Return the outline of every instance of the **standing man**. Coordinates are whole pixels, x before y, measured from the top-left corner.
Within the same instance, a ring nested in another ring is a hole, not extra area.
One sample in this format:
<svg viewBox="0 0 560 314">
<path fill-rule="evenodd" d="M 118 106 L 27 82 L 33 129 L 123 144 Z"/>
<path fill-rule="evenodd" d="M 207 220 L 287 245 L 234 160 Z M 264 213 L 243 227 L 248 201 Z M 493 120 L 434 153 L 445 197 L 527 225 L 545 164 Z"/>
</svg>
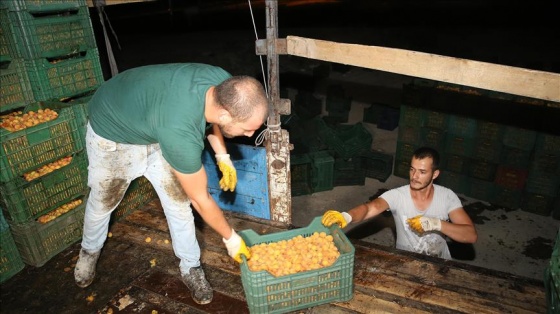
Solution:
<svg viewBox="0 0 560 314">
<path fill-rule="evenodd" d="M 192 63 L 150 65 L 127 70 L 106 81 L 95 93 L 88 105 L 89 121 L 87 127 L 86 144 L 89 163 L 88 184 L 91 190 L 86 207 L 82 244 L 75 270 L 75 279 L 78 286 L 86 287 L 93 282 L 97 262 L 107 235 L 111 213 L 121 201 L 131 181 L 144 175 L 154 187 L 160 200 L 168 223 L 175 255 L 181 260 L 179 265 L 183 281 L 191 292 L 193 300 L 199 304 L 206 304 L 212 301 L 213 291 L 200 265 L 200 248 L 196 239 L 194 218 L 190 205 L 194 207 L 207 224 L 222 236 L 229 255 L 240 263 L 242 254 L 250 257 L 246 244 L 228 223 L 219 207 L 208 191 L 208 179 L 201 160 L 206 135 L 215 155 L 223 176 L 219 185 L 226 191 L 234 191 L 237 182 L 236 171 L 227 153 L 223 137 L 250 136 L 263 124 L 268 114 L 268 100 L 263 87 L 256 79 L 245 76 L 232 76 L 223 69 L 209 65 Z"/>
<path fill-rule="evenodd" d="M 451 256 L 444 235 L 456 241 L 463 243 L 475 243 L 477 239 L 477 234 L 472 221 L 464 209 L 458 196 L 452 190 L 432 183 L 440 175 L 439 164 L 439 152 L 426 146 L 415 151 L 411 160 L 410 173 L 410 184 L 387 191 L 379 197 L 365 204 L 359 205 L 346 212 L 341 212 L 330 210 L 323 215 L 322 223 L 327 226 L 337 223 L 343 228 L 350 222 L 359 222 L 376 216 L 389 209 L 394 217 L 397 235 L 396 248 L 451 260 Z"/>
</svg>

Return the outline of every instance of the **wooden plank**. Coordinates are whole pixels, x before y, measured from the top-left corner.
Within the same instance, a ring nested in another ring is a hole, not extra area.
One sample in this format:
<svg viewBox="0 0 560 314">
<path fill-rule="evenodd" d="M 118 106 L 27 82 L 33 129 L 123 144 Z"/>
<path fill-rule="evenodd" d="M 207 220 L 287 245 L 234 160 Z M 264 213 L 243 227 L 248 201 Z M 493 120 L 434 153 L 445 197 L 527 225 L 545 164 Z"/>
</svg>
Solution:
<svg viewBox="0 0 560 314">
<path fill-rule="evenodd" d="M 206 305 L 201 305 L 197 304 L 193 301 L 189 292 L 185 285 L 178 276 L 173 276 L 155 269 L 134 281 L 133 285 L 142 289 L 156 293 L 174 301 L 185 304 L 192 308 L 199 310 L 205 313 L 238 313 L 240 314 L 249 313 L 248 307 L 246 301 L 228 296 L 215 290 L 212 302 Z"/>
<path fill-rule="evenodd" d="M 525 282 L 520 278 L 505 278 L 498 276 L 487 275 L 447 265 L 444 261 L 437 263 L 401 254 L 396 254 L 381 250 L 368 249 L 356 244 L 356 256 L 354 272 L 355 284 L 366 288 L 392 294 L 407 299 L 457 310 L 466 309 L 470 312 L 484 313 L 501 312 L 507 312 L 532 313 L 545 311 L 544 287 Z M 455 300 L 451 304 L 447 304 L 449 299 Z"/>
<path fill-rule="evenodd" d="M 356 250 L 354 271 L 355 297 L 347 302 L 336 303 L 336 308 L 328 308 L 334 313 L 346 310 L 362 313 L 384 312 L 389 313 L 420 313 L 427 312 L 450 313 L 461 311 L 481 313 L 506 312 L 526 313 L 545 312 L 544 287 L 536 281 L 490 270 L 483 271 L 477 267 L 383 247 L 357 240 L 352 240 Z M 111 228 L 114 240 L 135 244 L 163 251 L 172 256 L 172 245 L 164 245 L 156 240 L 169 237 L 167 224 L 161 208 L 157 206 L 150 206 L 131 214 Z M 201 221 L 197 221 L 197 234 L 201 247 L 201 261 L 206 269 L 212 269 L 207 276 L 216 289 L 234 290 L 232 286 L 219 288 L 222 282 L 236 282 L 240 284 L 240 266 L 229 257 L 219 235 Z M 227 216 L 230 223 L 238 230 L 251 229 L 261 234 L 266 234 L 287 230 L 276 225 L 268 225 L 234 216 Z M 178 267 L 163 267 L 172 269 L 168 274 L 179 280 Z M 238 286 L 234 298 L 243 298 L 242 287 Z M 153 239 L 147 244 L 145 239 L 149 235 Z"/>
<path fill-rule="evenodd" d="M 377 70 L 468 86 L 556 102 L 560 102 L 560 74 L 501 65 L 401 49 L 341 43 L 293 36 L 287 36 L 287 46 L 288 54 L 296 56 L 357 66 Z"/>
<path fill-rule="evenodd" d="M 431 313 L 445 313 L 441 310 L 436 311 L 432 310 L 425 310 L 405 304 L 405 302 L 399 302 L 396 298 L 392 299 L 383 299 L 369 292 L 363 292 L 357 287 L 354 292 L 354 295 L 351 301 L 340 303 L 334 303 L 338 306 L 343 307 L 358 313 L 408 313 L 412 314 Z"/>
</svg>

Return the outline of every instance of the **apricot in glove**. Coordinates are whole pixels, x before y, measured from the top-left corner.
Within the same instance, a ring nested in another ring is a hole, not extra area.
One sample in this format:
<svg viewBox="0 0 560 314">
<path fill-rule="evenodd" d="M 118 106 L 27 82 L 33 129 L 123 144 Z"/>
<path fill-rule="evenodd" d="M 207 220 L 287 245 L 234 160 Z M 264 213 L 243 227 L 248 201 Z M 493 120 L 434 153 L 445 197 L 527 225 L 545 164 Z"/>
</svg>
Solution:
<svg viewBox="0 0 560 314">
<path fill-rule="evenodd" d="M 422 233 L 430 231 L 441 231 L 441 220 L 437 218 L 433 217 L 427 217 L 420 215 L 407 219 L 407 222 L 412 229 L 418 233 Z"/>
<path fill-rule="evenodd" d="M 321 220 L 322 224 L 328 227 L 336 223 L 337 224 L 342 228 L 346 227 L 348 223 L 352 222 L 352 218 L 348 213 L 344 212 L 340 212 L 333 210 L 327 210 L 329 211 L 325 212 Z"/>
</svg>

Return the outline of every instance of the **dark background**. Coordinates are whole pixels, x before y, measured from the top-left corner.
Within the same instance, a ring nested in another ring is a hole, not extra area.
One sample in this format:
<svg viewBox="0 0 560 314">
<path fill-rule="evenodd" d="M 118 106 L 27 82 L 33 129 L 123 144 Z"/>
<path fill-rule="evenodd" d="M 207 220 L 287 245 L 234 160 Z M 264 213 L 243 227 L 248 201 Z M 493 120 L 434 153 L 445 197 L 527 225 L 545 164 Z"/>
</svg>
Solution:
<svg viewBox="0 0 560 314">
<path fill-rule="evenodd" d="M 560 73 L 560 32 L 556 26 L 558 19 L 553 1 L 405 1 L 347 0 L 299 1 L 279 0 L 278 5 L 278 38 L 292 35 L 338 42 L 405 49 L 556 73 Z M 266 56 L 259 58 L 255 52 L 255 39 L 266 39 L 266 13 L 264 1 L 242 1 L 216 1 L 159 0 L 155 1 L 105 6 L 106 25 L 111 25 L 114 32 L 107 30 L 119 71 L 148 64 L 179 62 L 201 62 L 221 66 L 234 75 L 250 75 L 261 78 L 266 70 Z M 462 114 L 559 135 L 560 105 L 553 108 L 532 105 L 512 106 L 508 103 L 488 105 L 476 102 L 467 106 L 451 106 L 446 104 L 444 109 L 455 110 L 449 113 Z M 327 62 L 286 55 L 279 55 L 280 86 L 316 92 L 322 77 L 316 77 L 317 70 Z M 353 100 L 368 103 L 379 101 L 399 106 L 402 88 L 387 85 L 408 77 L 381 71 L 376 81 L 364 81 L 347 88 L 357 92 L 353 96 Z M 97 9 L 91 8 L 90 13 L 96 35 L 106 80 L 111 77 L 100 20 Z M 329 70 L 348 71 L 350 66 L 336 64 Z"/>
<path fill-rule="evenodd" d="M 459 1 L 453 0 L 441 1 L 393 0 L 289 1 L 279 0 L 278 5 L 278 30 L 280 38 L 290 35 L 298 35 L 341 42 L 390 47 L 419 51 L 551 72 L 560 73 L 560 31 L 555 26 L 558 22 L 557 10 L 553 5 L 554 1 L 477 1 Z M 156 0 L 158 1 L 105 6 L 105 11 L 121 41 L 144 33 L 146 40 L 156 33 L 165 36 L 211 31 L 246 30 L 254 37 L 251 9 L 259 38 L 266 38 L 265 1 L 252 1 L 250 10 L 248 1 L 182 0 Z M 346 29 L 346 33 L 334 32 L 330 33 L 314 32 L 318 28 Z M 92 8 L 92 19 L 95 28 L 99 29 L 97 13 Z M 218 36 L 207 41 L 219 41 L 224 39 Z"/>
</svg>

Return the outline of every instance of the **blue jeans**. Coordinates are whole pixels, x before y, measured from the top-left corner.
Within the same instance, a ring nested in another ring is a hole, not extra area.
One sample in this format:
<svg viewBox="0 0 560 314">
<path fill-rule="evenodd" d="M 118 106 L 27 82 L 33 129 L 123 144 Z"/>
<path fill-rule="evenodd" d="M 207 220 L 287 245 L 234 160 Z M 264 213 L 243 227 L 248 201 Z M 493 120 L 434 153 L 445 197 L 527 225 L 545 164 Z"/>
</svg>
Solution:
<svg viewBox="0 0 560 314">
<path fill-rule="evenodd" d="M 175 254 L 180 260 L 180 267 L 181 273 L 188 273 L 189 269 L 200 265 L 200 248 L 197 241 L 193 215 L 189 200 L 173 173 L 171 167 L 162 156 L 159 144 L 139 145 L 117 143 L 106 139 L 96 134 L 88 123 L 86 137 L 86 147 L 89 161 L 88 172 L 88 185 L 91 190 L 86 207 L 82 243 L 82 248 L 91 252 L 100 251 L 107 237 L 109 223 L 112 211 L 118 206 L 131 182 L 140 176 L 144 176 L 150 181 L 157 193 L 164 211 L 167 221 Z"/>
</svg>

